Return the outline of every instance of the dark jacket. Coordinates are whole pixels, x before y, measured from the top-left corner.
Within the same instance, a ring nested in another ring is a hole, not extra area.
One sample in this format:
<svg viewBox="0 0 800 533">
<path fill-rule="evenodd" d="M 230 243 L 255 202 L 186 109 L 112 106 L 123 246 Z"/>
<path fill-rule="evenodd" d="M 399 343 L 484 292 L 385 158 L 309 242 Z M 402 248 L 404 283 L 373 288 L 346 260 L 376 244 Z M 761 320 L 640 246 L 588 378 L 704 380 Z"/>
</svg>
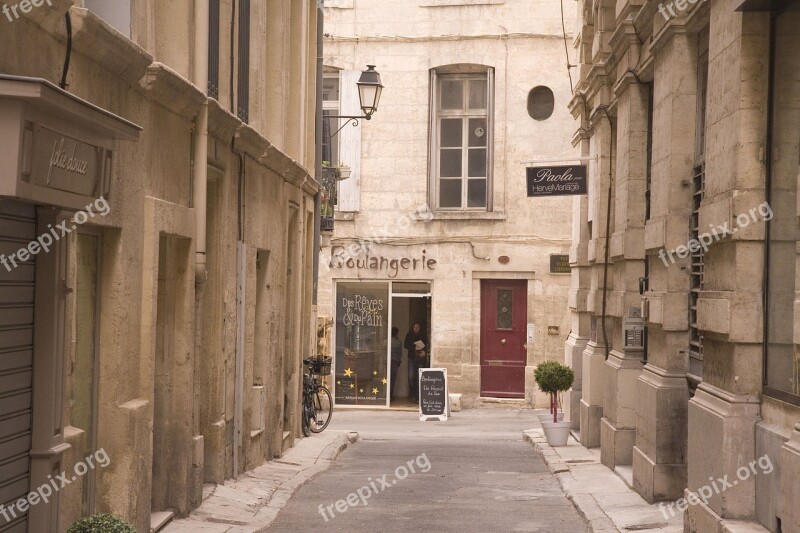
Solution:
<svg viewBox="0 0 800 533">
<path fill-rule="evenodd" d="M 423 342 L 425 346 L 424 350 L 427 357 L 430 353 L 430 347 L 428 339 L 423 330 L 416 334 L 412 331 L 409 331 L 405 337 L 404 346 L 408 351 L 408 354 L 410 358 L 414 356 L 416 350 L 415 346 L 415 342 L 419 340 Z"/>
</svg>

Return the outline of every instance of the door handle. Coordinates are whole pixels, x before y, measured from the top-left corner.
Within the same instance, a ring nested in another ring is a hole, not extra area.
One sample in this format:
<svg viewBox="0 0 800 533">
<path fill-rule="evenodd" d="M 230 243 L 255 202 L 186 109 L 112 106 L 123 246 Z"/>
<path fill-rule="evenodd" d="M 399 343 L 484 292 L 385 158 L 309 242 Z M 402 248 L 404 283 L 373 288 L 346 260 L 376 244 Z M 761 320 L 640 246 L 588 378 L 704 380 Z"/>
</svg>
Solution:
<svg viewBox="0 0 800 533">
<path fill-rule="evenodd" d="M 503 339 L 501 339 L 500 343 L 504 345 L 505 345 L 507 341 L 506 340 L 504 337 Z"/>
</svg>

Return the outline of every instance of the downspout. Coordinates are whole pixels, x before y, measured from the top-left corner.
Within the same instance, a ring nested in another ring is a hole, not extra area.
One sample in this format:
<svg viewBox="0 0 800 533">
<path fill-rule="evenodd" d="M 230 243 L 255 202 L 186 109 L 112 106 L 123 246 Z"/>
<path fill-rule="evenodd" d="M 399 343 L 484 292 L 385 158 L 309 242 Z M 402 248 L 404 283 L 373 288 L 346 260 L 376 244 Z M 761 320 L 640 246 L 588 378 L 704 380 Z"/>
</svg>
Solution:
<svg viewBox="0 0 800 533">
<path fill-rule="evenodd" d="M 783 10 L 772 10 L 770 14 L 768 70 L 767 79 L 768 88 L 767 101 L 767 118 L 764 153 L 765 181 L 765 200 L 768 205 L 772 205 L 772 153 L 774 118 L 774 95 L 775 89 L 774 85 L 777 39 L 777 20 Z M 768 363 L 770 316 L 769 310 L 770 300 L 769 294 L 770 286 L 770 275 L 771 237 L 772 221 L 768 219 L 766 223 L 765 234 L 764 259 L 762 289 L 763 327 L 762 350 L 762 388 L 769 388 L 768 375 Z"/>
<path fill-rule="evenodd" d="M 318 1 L 317 16 L 317 60 L 316 83 L 316 116 L 315 175 L 318 182 L 322 184 L 323 126 L 323 114 L 322 110 L 323 102 L 322 86 L 323 82 L 323 47 L 324 25 L 324 10 Z M 321 191 L 317 190 L 314 200 L 314 231 L 313 254 L 313 283 L 312 306 L 316 306 L 318 301 L 319 263 L 321 236 Z"/>
<path fill-rule="evenodd" d="M 207 169 L 208 151 L 208 97 L 203 100 L 195 121 L 193 172 L 193 202 L 196 218 L 196 256 L 195 283 L 202 284 L 207 280 L 206 261 L 207 227 L 207 191 L 208 173 Z M 205 95 L 208 85 L 209 7 L 209 0 L 195 0 L 195 38 L 194 77 L 193 82 Z"/>
<path fill-rule="evenodd" d="M 606 219 L 603 274 L 602 306 L 601 325 L 603 335 L 604 349 L 604 359 L 608 360 L 610 353 L 610 348 L 606 324 L 607 302 L 607 285 L 608 279 L 610 235 L 611 217 L 612 211 L 611 207 L 613 186 L 613 173 L 615 142 L 615 135 L 616 136 L 614 124 L 607 111 L 608 105 L 602 105 L 597 108 L 602 111 L 609 122 L 610 132 L 609 165 Z"/>
<path fill-rule="evenodd" d="M 70 66 L 71 56 L 73 44 L 73 36 L 71 16 L 69 10 L 65 14 L 65 21 L 67 37 L 67 43 L 61 80 L 59 84 L 61 89 L 66 90 L 68 86 L 67 79 Z"/>
</svg>

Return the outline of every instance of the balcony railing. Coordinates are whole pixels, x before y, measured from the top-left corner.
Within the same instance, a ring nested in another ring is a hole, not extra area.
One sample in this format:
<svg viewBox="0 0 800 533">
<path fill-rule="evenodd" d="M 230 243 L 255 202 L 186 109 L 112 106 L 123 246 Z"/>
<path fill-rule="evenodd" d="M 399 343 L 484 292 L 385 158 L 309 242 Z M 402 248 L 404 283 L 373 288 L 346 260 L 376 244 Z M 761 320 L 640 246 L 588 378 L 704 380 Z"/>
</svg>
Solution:
<svg viewBox="0 0 800 533">
<path fill-rule="evenodd" d="M 323 167 L 321 181 L 321 207 L 320 211 L 321 221 L 321 232 L 333 232 L 334 228 L 334 215 L 336 203 L 337 183 L 337 169 L 330 167 Z"/>
</svg>

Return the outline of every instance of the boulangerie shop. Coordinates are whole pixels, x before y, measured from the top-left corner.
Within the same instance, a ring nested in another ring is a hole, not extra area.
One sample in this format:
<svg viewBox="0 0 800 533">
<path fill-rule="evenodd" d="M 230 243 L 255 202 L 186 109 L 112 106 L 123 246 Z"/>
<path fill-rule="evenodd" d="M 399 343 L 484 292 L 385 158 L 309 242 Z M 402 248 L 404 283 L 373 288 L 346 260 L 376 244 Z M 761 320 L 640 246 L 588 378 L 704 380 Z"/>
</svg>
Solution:
<svg viewBox="0 0 800 533">
<path fill-rule="evenodd" d="M 335 403 L 341 405 L 385 407 L 393 403 L 403 403 L 408 395 L 408 365 L 405 355 L 397 374 L 397 381 L 394 391 L 397 402 L 390 402 L 391 372 L 391 331 L 393 326 L 399 329 L 399 342 L 403 340 L 416 321 L 429 336 L 431 321 L 431 281 L 341 281 L 335 284 L 335 362 L 334 389 Z"/>
</svg>

